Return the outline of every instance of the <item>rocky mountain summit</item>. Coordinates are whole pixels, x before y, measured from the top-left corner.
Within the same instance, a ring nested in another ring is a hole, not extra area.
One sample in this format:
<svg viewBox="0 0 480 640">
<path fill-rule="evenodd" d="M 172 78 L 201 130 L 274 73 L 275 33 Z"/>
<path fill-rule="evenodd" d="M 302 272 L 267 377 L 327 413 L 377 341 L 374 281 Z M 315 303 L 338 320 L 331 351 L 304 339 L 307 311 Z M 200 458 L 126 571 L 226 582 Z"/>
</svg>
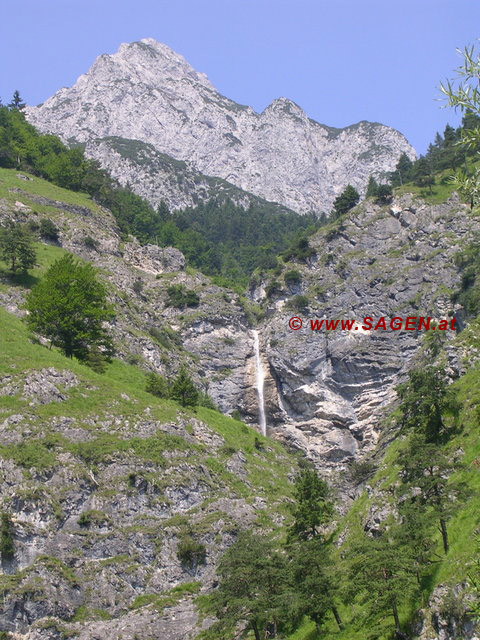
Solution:
<svg viewBox="0 0 480 640">
<path fill-rule="evenodd" d="M 247 193 L 232 193 L 235 201 L 244 202 L 255 195 L 299 212 L 329 212 L 334 199 L 349 182 L 363 194 L 370 175 L 380 178 L 393 169 L 401 152 L 415 158 L 414 150 L 399 132 L 381 124 L 362 121 L 342 129 L 325 126 L 309 118 L 298 105 L 286 98 L 277 98 L 261 113 L 222 96 L 203 73 L 198 73 L 178 53 L 148 37 L 138 42 L 121 45 L 116 54 L 99 56 L 88 72 L 80 77 L 73 87 L 61 89 L 43 104 L 27 110 L 28 120 L 42 131 L 56 134 L 69 144 L 85 143 L 87 155 L 99 160 L 122 184 L 129 183 L 133 189 L 155 205 L 162 199 L 175 209 L 216 195 L 226 189 L 232 191 L 233 185 Z M 180 172 L 186 179 L 171 174 L 175 160 L 187 163 Z M 220 185 L 205 176 L 224 179 L 229 185 Z"/>
</svg>

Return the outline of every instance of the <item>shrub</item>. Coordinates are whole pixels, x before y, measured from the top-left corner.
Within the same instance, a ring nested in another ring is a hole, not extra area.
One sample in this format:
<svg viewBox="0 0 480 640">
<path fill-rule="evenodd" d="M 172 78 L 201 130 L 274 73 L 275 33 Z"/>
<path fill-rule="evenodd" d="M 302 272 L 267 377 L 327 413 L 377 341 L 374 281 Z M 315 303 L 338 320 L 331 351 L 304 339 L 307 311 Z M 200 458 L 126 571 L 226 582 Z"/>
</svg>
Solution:
<svg viewBox="0 0 480 640">
<path fill-rule="evenodd" d="M 241 414 L 239 410 L 238 409 L 234 409 L 231 414 L 231 418 L 238 421 L 241 421 Z"/>
<path fill-rule="evenodd" d="M 190 536 L 185 536 L 180 541 L 177 547 L 177 556 L 183 567 L 196 572 L 198 565 L 204 565 L 206 562 L 206 546 L 196 541 Z"/>
<path fill-rule="evenodd" d="M 134 291 L 137 295 L 141 294 L 143 290 L 143 281 L 140 279 L 136 279 L 133 284 L 132 287 Z"/>
<path fill-rule="evenodd" d="M 166 305 L 181 309 L 187 307 L 195 307 L 199 305 L 200 299 L 195 291 L 186 289 L 183 285 L 179 284 L 180 285 L 171 285 L 167 290 L 167 298 Z"/>
<path fill-rule="evenodd" d="M 96 251 L 97 250 L 99 245 L 98 241 L 91 237 L 91 236 L 88 236 L 84 237 L 84 245 L 88 248 Z"/>
<path fill-rule="evenodd" d="M 48 218 L 44 218 L 40 221 L 39 230 L 40 236 L 45 239 L 54 242 L 58 242 L 59 236 L 59 230 L 57 226 Z"/>
<path fill-rule="evenodd" d="M 276 280 L 272 280 L 267 286 L 265 291 L 267 299 L 268 298 L 270 298 L 274 296 L 274 294 L 280 291 L 280 285 Z"/>
<path fill-rule="evenodd" d="M 296 295 L 288 301 L 286 306 L 290 309 L 301 311 L 307 308 L 309 304 L 309 300 L 307 296 L 303 295 Z"/>
<path fill-rule="evenodd" d="M 352 461 L 349 467 L 349 474 L 350 478 L 355 484 L 359 484 L 363 482 L 373 475 L 376 471 L 376 467 L 374 463 L 370 461 Z"/>
<path fill-rule="evenodd" d="M 7 513 L 2 513 L 1 517 L 0 530 L 0 551 L 2 560 L 9 560 L 13 559 L 14 555 L 14 544 L 13 537 L 11 516 Z"/>
<path fill-rule="evenodd" d="M 285 284 L 288 286 L 292 286 L 300 283 L 301 281 L 301 273 L 297 270 L 290 270 L 286 272 L 285 271 L 284 278 Z"/>
</svg>

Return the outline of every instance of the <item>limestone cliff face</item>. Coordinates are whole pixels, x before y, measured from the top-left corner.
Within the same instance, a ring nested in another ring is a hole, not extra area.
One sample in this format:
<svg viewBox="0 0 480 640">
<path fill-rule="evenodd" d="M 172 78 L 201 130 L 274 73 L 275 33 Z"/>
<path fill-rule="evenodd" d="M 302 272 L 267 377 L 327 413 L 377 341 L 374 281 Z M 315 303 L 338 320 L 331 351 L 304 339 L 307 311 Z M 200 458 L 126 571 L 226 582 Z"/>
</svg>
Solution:
<svg viewBox="0 0 480 640">
<path fill-rule="evenodd" d="M 260 114 L 223 96 L 213 87 L 204 74 L 196 72 L 180 55 L 151 38 L 128 44 L 122 44 L 115 55 L 100 55 L 86 74 L 82 75 L 72 88 L 63 88 L 43 104 L 26 110 L 29 121 L 43 131 L 57 134 L 67 142 L 86 143 L 88 153 L 110 169 L 123 184 L 127 182 L 154 203 L 163 197 L 173 207 L 181 206 L 194 193 L 198 198 L 198 187 L 176 185 L 174 191 L 166 184 L 163 194 L 158 184 L 156 163 L 149 161 L 138 147 L 132 146 L 128 156 L 119 154 L 110 137 L 149 144 L 157 151 L 189 164 L 190 170 L 221 178 L 246 191 L 299 212 L 329 211 L 335 197 L 350 182 L 363 194 L 370 174 L 379 177 L 393 169 L 402 151 L 414 158 L 415 152 L 399 132 L 383 125 L 364 121 L 342 129 L 331 128 L 309 119 L 300 107 L 286 98 L 278 98 Z M 149 180 L 137 176 L 139 167 L 149 174 Z"/>
</svg>

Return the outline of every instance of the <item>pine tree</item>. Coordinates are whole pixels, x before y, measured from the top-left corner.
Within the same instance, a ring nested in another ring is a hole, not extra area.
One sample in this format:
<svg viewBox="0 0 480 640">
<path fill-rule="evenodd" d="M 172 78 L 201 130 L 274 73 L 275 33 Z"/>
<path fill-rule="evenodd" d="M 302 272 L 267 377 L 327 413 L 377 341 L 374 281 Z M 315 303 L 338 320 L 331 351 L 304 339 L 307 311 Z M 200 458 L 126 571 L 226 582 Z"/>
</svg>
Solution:
<svg viewBox="0 0 480 640">
<path fill-rule="evenodd" d="M 391 201 L 393 191 L 391 185 L 385 184 L 381 184 L 377 186 L 376 196 L 376 200 L 377 204 L 386 204 Z"/>
<path fill-rule="evenodd" d="M 355 206 L 357 205 L 360 199 L 360 196 L 358 192 L 353 186 L 349 184 L 344 190 L 334 201 L 334 212 L 333 217 L 337 218 L 346 213 Z"/>
<path fill-rule="evenodd" d="M 190 377 L 188 375 L 186 369 L 182 367 L 178 375 L 171 386 L 170 395 L 171 398 L 176 401 L 184 407 L 197 405 L 199 401 L 199 393 Z"/>
<path fill-rule="evenodd" d="M 26 107 L 26 103 L 24 102 L 23 101 L 20 95 L 18 90 L 15 90 L 13 95 L 12 100 L 7 106 L 11 109 L 16 109 L 20 111 L 21 111 Z"/>
<path fill-rule="evenodd" d="M 388 530 L 383 531 L 380 536 L 373 538 L 366 536 L 349 548 L 349 574 L 350 582 L 348 588 L 351 601 L 358 597 L 367 608 L 372 625 L 377 624 L 378 619 L 393 617 L 395 630 L 395 637 L 399 640 L 405 640 L 409 638 L 402 630 L 399 615 L 399 607 L 408 600 L 416 588 L 416 580 L 411 568 L 412 558 L 408 547 L 399 545 L 396 537 L 397 531 L 396 527 L 392 527 Z"/>
<path fill-rule="evenodd" d="M 0 255 L 3 260 L 8 263 L 11 271 L 16 274 L 18 270 L 25 273 L 36 265 L 36 254 L 33 243 L 33 239 L 29 231 L 23 225 L 17 224 L 10 224 L 7 228 L 0 230 Z"/>
<path fill-rule="evenodd" d="M 256 640 L 262 640 L 267 637 L 276 637 L 278 633 L 284 630 L 292 630 L 300 621 L 302 613 L 298 597 L 290 582 L 290 575 L 286 555 L 276 550 L 274 543 L 262 536 L 247 531 L 240 534 L 236 543 L 227 550 L 218 567 L 219 587 L 212 595 L 212 612 L 220 621 L 211 629 L 222 638 L 233 637 L 232 631 L 242 625 L 245 632 L 252 631 Z"/>
<path fill-rule="evenodd" d="M 422 434 L 426 442 L 437 443 L 448 437 L 449 431 L 443 417 L 450 416 L 455 420 L 459 410 L 458 403 L 452 391 L 446 383 L 444 372 L 439 367 L 426 367 L 422 369 L 416 369 L 409 372 L 407 381 L 397 386 L 396 390 L 400 401 L 400 424 L 403 429 Z"/>
<path fill-rule="evenodd" d="M 426 442 L 422 434 L 413 434 L 409 446 L 399 457 L 399 462 L 402 467 L 402 478 L 406 492 L 416 494 L 416 500 L 421 507 L 437 520 L 441 534 L 445 555 L 449 550 L 449 544 L 447 526 L 447 522 L 460 507 L 469 494 L 468 489 L 464 483 L 460 481 L 449 480 L 449 476 L 460 468 L 459 462 L 453 463 L 436 443 Z"/>
<path fill-rule="evenodd" d="M 376 181 L 373 177 L 374 176 L 370 176 L 367 187 L 366 196 L 364 197 L 368 198 L 371 197 L 375 197 L 377 194 L 378 187 L 378 183 Z"/>
<path fill-rule="evenodd" d="M 28 325 L 35 331 L 49 339 L 52 345 L 59 347 L 67 357 L 74 357 L 87 362 L 91 353 L 100 353 L 108 362 L 113 354 L 113 346 L 111 338 L 103 323 L 113 318 L 113 311 L 107 301 L 107 290 L 97 279 L 94 268 L 89 264 L 84 264 L 74 258 L 71 254 L 67 254 L 52 265 L 38 284 L 34 286 L 27 297 L 26 308 L 29 313 L 26 318 Z"/>
<path fill-rule="evenodd" d="M 336 604 L 336 594 L 339 587 L 338 568 L 336 568 L 331 555 L 330 549 L 319 536 L 312 539 L 298 542 L 292 545 L 290 549 L 291 567 L 294 583 L 299 594 L 303 613 L 308 616 L 315 622 L 320 636 L 322 632 L 322 627 L 329 613 L 332 612 L 340 630 L 344 628 Z"/>
<path fill-rule="evenodd" d="M 331 500 L 331 493 L 327 483 L 317 475 L 314 469 L 302 469 L 295 478 L 294 495 L 295 501 L 291 508 L 294 521 L 290 529 L 289 536 L 291 540 L 295 539 L 306 540 L 322 535 L 322 528 L 331 521 L 333 513 L 333 504 Z"/>
<path fill-rule="evenodd" d="M 395 171 L 390 175 L 391 182 L 394 187 L 397 187 L 403 185 L 411 179 L 412 173 L 413 163 L 406 154 L 407 153 L 402 153 L 397 163 Z"/>
</svg>

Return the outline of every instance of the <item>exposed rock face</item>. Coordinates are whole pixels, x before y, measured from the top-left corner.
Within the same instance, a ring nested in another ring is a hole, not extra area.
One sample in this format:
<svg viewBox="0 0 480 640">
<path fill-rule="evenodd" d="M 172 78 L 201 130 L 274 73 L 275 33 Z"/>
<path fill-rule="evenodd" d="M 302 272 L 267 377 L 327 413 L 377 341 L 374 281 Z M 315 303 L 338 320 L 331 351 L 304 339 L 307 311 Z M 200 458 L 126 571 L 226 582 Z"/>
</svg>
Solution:
<svg viewBox="0 0 480 640">
<path fill-rule="evenodd" d="M 336 468 L 351 457 L 373 449 L 377 442 L 382 411 L 395 397 L 394 387 L 404 376 L 427 331 L 394 331 L 388 327 L 389 320 L 396 316 L 403 318 L 425 316 L 449 321 L 457 312 L 449 297 L 459 284 L 459 275 L 453 257 L 462 243 L 479 228 L 478 222 L 455 197 L 445 204 L 433 206 L 404 195 L 387 207 L 381 208 L 369 201 L 361 204 L 337 230 L 323 230 L 309 242 L 316 252 L 305 264 L 288 265 L 301 272 L 301 285 L 294 290 L 308 297 L 307 309 L 300 311 L 284 306 L 292 297 L 292 289 L 277 278 L 279 291 L 269 301 L 270 313 L 261 331 L 264 356 L 269 360 L 266 396 L 270 432 L 310 454 L 323 467 Z M 357 325 L 351 330 L 311 330 L 310 320 L 355 319 Z M 362 330 L 363 317 L 373 318 L 373 327 L 380 317 L 387 317 L 387 330 Z M 292 331 L 287 324 L 291 316 L 301 316 L 305 325 L 299 331 Z M 265 287 L 261 285 L 251 293 L 253 297 L 262 297 Z M 450 329 L 442 333 L 446 340 L 456 333 Z"/>
<path fill-rule="evenodd" d="M 129 182 L 135 190 L 156 204 L 162 197 L 173 207 L 182 206 L 191 199 L 204 197 L 205 176 L 190 175 L 184 187 L 176 183 L 170 168 L 155 154 L 159 152 L 188 163 L 192 171 L 222 178 L 242 189 L 300 212 L 329 211 L 335 197 L 349 182 L 364 193 L 369 175 L 379 177 L 392 170 L 403 151 L 413 158 L 416 153 L 399 132 L 378 123 L 361 122 L 343 129 L 331 128 L 309 119 L 300 107 L 286 98 L 278 98 L 260 114 L 219 94 L 204 74 L 196 72 L 179 54 L 152 39 L 144 39 L 139 42 L 121 45 L 116 55 L 100 55 L 85 75 L 81 76 L 73 87 L 62 89 L 42 105 L 27 109 L 28 119 L 41 130 L 59 135 L 67 142 L 87 143 L 87 153 L 96 158 L 123 183 Z"/>
</svg>

